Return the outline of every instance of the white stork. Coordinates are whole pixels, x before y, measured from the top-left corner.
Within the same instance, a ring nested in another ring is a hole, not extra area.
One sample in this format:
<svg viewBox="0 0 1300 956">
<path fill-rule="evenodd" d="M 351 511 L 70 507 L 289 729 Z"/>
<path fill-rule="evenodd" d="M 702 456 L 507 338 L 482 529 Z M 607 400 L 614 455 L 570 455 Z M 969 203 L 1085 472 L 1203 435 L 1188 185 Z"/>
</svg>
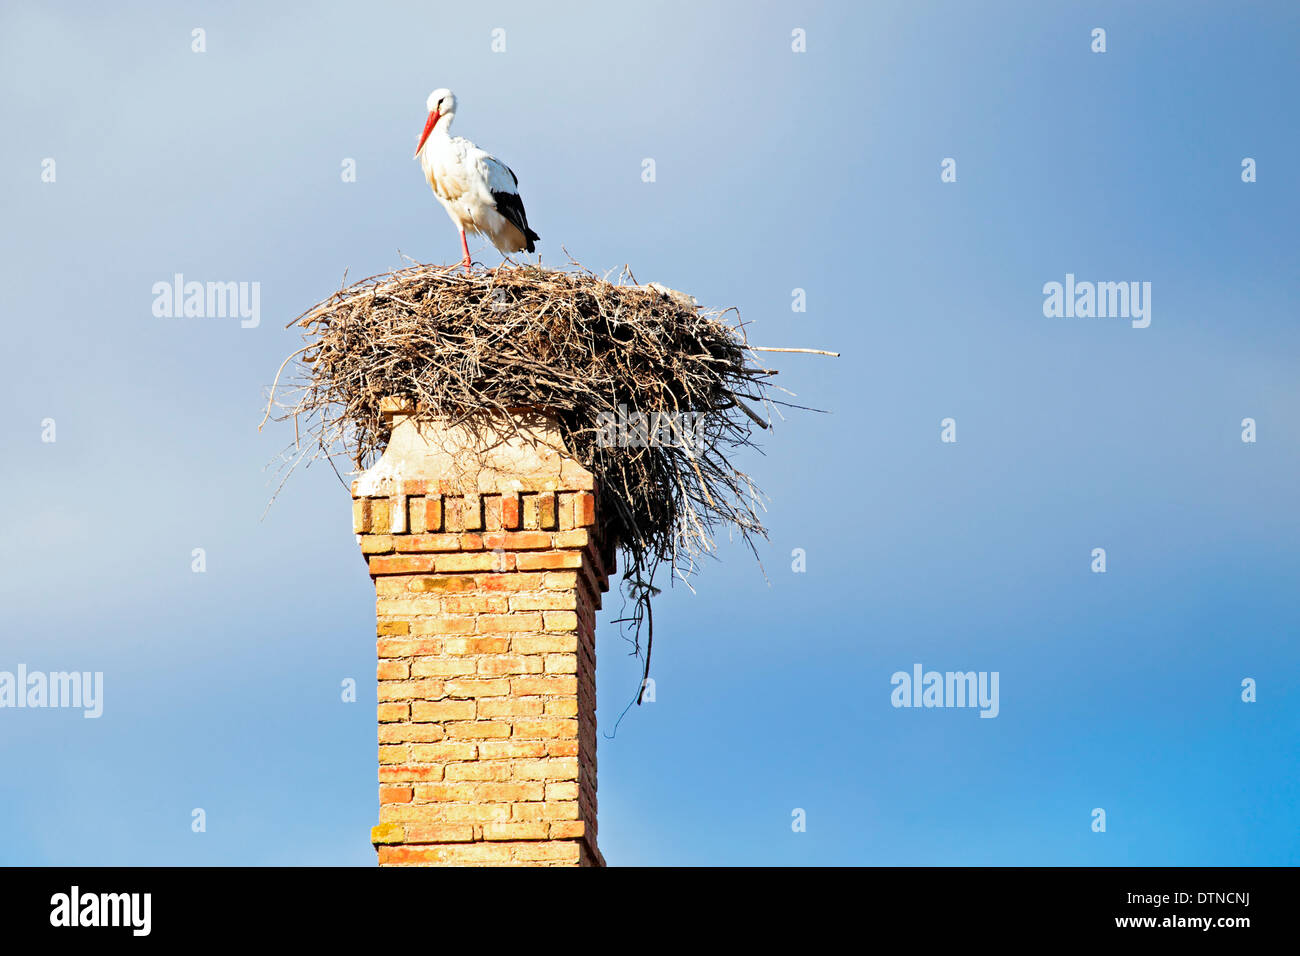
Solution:
<svg viewBox="0 0 1300 956">
<path fill-rule="evenodd" d="M 460 232 L 465 269 L 472 268 L 465 232 L 486 235 L 501 253 L 534 251 L 534 242 L 541 238 L 529 228 L 515 175 L 504 163 L 462 137 L 449 137 L 449 129 L 455 116 L 456 98 L 450 90 L 443 88 L 432 91 L 427 100 L 428 117 L 414 157 L 420 159 L 426 180 Z"/>
</svg>

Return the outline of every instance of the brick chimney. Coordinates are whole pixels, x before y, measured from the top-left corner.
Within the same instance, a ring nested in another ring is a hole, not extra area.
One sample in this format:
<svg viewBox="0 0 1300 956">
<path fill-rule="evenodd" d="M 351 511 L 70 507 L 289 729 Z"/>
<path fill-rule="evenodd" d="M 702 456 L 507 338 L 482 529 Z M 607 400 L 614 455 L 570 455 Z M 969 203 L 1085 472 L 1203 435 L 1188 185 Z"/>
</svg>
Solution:
<svg viewBox="0 0 1300 956">
<path fill-rule="evenodd" d="M 386 399 L 383 409 L 394 429 L 384 456 L 353 484 L 353 526 L 376 588 L 380 811 L 371 835 L 381 865 L 605 865 L 596 843 L 595 614 L 615 563 L 596 521 L 594 476 L 567 455 L 552 422 L 538 412 L 515 411 L 509 419 L 481 417 L 463 425 L 416 423 L 410 404 Z"/>
</svg>

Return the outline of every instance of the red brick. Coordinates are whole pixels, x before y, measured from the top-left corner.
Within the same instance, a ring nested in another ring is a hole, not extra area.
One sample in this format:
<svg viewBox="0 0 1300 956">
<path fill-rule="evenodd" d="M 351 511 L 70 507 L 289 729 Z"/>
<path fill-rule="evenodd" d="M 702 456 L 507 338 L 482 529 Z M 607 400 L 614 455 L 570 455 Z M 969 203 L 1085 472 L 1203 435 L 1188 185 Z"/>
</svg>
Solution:
<svg viewBox="0 0 1300 956">
<path fill-rule="evenodd" d="M 544 840 L 548 838 L 549 828 L 553 825 L 543 822 L 535 823 L 502 823 L 484 824 L 483 829 L 484 841 L 511 841 Z"/>
<path fill-rule="evenodd" d="M 460 549 L 460 536 L 455 534 L 432 533 L 398 536 L 395 540 L 395 547 L 398 552 L 427 552 L 456 551 Z"/>
<path fill-rule="evenodd" d="M 508 865 L 512 859 L 511 849 L 516 846 L 547 846 L 543 843 L 531 844 L 501 843 L 457 843 L 450 842 L 403 846 L 384 845 L 377 847 L 380 865 L 412 865 L 471 866 Z M 564 843 L 577 847 L 577 843 Z"/>
<path fill-rule="evenodd" d="M 411 746 L 411 756 L 413 761 L 424 763 L 433 763 L 457 761 L 473 761 L 478 755 L 480 745 L 459 741 L 423 745 L 417 744 Z"/>
<path fill-rule="evenodd" d="M 556 548 L 572 549 L 580 549 L 586 547 L 590 542 L 590 533 L 583 529 L 558 532 L 553 535 L 553 543 Z"/>
<path fill-rule="evenodd" d="M 574 695 L 577 691 L 577 681 L 575 676 L 554 676 L 552 677 L 523 677 L 511 679 L 511 690 L 516 695 Z"/>
<path fill-rule="evenodd" d="M 389 534 L 371 534 L 362 536 L 360 546 L 363 554 L 371 555 L 387 553 L 394 550 L 394 538 Z"/>
<path fill-rule="evenodd" d="M 536 861 L 577 864 L 581 856 L 581 848 L 578 841 L 547 841 L 521 844 L 513 853 L 515 859 L 521 861 Z M 390 847 L 384 847 L 385 850 L 395 849 Z"/>
<path fill-rule="evenodd" d="M 521 552 L 516 555 L 516 566 L 522 571 L 550 570 L 554 569 L 581 568 L 583 559 L 581 553 L 568 551 L 550 551 L 548 552 Z"/>
<path fill-rule="evenodd" d="M 552 547 L 552 536 L 548 533 L 537 531 L 519 531 L 504 534 L 503 547 L 514 550 L 546 550 Z"/>
<path fill-rule="evenodd" d="M 565 592 L 545 592 L 510 595 L 510 610 L 515 611 L 548 610 L 573 610 L 576 606 L 576 594 L 572 591 Z"/>
<path fill-rule="evenodd" d="M 461 508 L 462 516 L 462 529 L 468 531 L 480 530 L 483 528 L 482 499 L 478 494 L 472 494 L 464 498 Z"/>
<path fill-rule="evenodd" d="M 407 586 L 409 582 L 409 578 L 405 576 L 378 576 L 373 579 L 377 597 L 403 597 L 407 595 Z"/>
<path fill-rule="evenodd" d="M 405 827 L 406 840 L 411 844 L 466 843 L 474 840 L 474 829 L 472 825 L 437 824 L 431 825 L 412 824 Z"/>
<path fill-rule="evenodd" d="M 405 703 L 381 703 L 377 705 L 377 713 L 378 721 L 382 723 L 387 722 L 403 721 L 407 719 L 409 714 L 409 705 Z"/>
<path fill-rule="evenodd" d="M 507 530 L 519 528 L 521 516 L 519 496 L 517 492 L 502 492 L 499 501 L 499 524 L 501 528 Z"/>
<path fill-rule="evenodd" d="M 579 624 L 576 613 L 572 611 L 544 611 L 545 631 L 568 631 L 575 630 Z"/>
<path fill-rule="evenodd" d="M 444 611 L 450 613 L 505 613 L 509 611 L 509 598 L 501 593 L 492 595 L 475 595 L 444 598 L 442 606 Z"/>
<path fill-rule="evenodd" d="M 414 797 L 417 802 L 471 803 L 475 801 L 475 790 L 473 784 L 463 783 L 433 783 L 429 784 L 417 784 L 414 788 Z"/>
<path fill-rule="evenodd" d="M 514 653 L 521 654 L 571 653 L 576 653 L 578 646 L 578 636 L 574 633 L 569 632 L 558 634 L 515 636 L 510 637 L 510 648 Z"/>
<path fill-rule="evenodd" d="M 434 765 L 425 766 L 400 764 L 381 766 L 379 770 L 379 781 L 384 782 L 406 783 L 423 782 L 437 782 L 443 779 L 443 767 Z"/>
<path fill-rule="evenodd" d="M 422 824 L 445 823 L 469 823 L 508 822 L 511 818 L 511 804 L 488 804 L 484 805 L 462 804 L 444 801 L 421 805 L 384 805 L 380 807 L 380 823 Z M 416 800 L 420 799 L 417 791 Z"/>
<path fill-rule="evenodd" d="M 439 724 L 413 724 L 405 721 L 381 724 L 378 729 L 378 742 L 382 744 L 389 743 L 420 743 L 437 742 L 443 740 L 445 736 L 445 732 Z"/>
<path fill-rule="evenodd" d="M 411 719 L 415 722 L 440 722 L 454 720 L 472 720 L 475 716 L 475 705 L 473 700 L 421 701 L 416 699 L 411 706 Z"/>
<path fill-rule="evenodd" d="M 578 717 L 578 706 L 576 698 L 569 697 L 547 700 L 544 709 L 545 716 L 564 717 Z"/>
<path fill-rule="evenodd" d="M 542 697 L 507 697 L 478 698 L 477 717 L 482 718 L 514 717 L 521 716 L 545 716 L 545 705 Z"/>
<path fill-rule="evenodd" d="M 445 682 L 445 687 L 447 695 L 454 698 L 472 698 L 494 696 L 503 696 L 510 693 L 510 685 L 508 681 L 503 679 L 450 679 Z"/>
<path fill-rule="evenodd" d="M 534 631 L 541 630 L 543 622 L 542 614 L 535 612 L 530 613 L 498 614 L 480 614 L 476 620 L 476 628 L 479 633 L 503 633 Z"/>
<path fill-rule="evenodd" d="M 410 556 L 391 555 L 370 557 L 369 568 L 371 575 L 388 574 L 407 574 L 433 571 L 435 558 L 431 556 Z"/>
<path fill-rule="evenodd" d="M 444 635 L 467 634 L 472 633 L 474 625 L 474 618 L 468 617 L 437 616 L 412 619 L 412 631 L 416 634 L 433 634 Z"/>
<path fill-rule="evenodd" d="M 441 498 L 437 496 L 430 496 L 423 499 L 422 505 L 424 513 L 423 525 L 425 532 L 438 532 L 442 527 L 442 517 L 443 511 Z"/>
<path fill-rule="evenodd" d="M 433 560 L 435 569 L 439 573 L 449 573 L 493 570 L 495 556 L 491 553 L 460 553 L 435 556 Z"/>
<path fill-rule="evenodd" d="M 553 493 L 538 494 L 539 525 L 540 529 L 554 530 L 558 528 L 557 496 Z"/>
<path fill-rule="evenodd" d="M 576 492 L 562 492 L 557 495 L 558 505 L 558 531 L 563 532 L 572 532 L 575 528 L 575 504 Z"/>
<path fill-rule="evenodd" d="M 532 780 L 573 780 L 577 778 L 579 769 L 578 758 L 547 758 L 531 760 L 517 760 L 513 766 L 513 774 L 517 779 Z"/>
<path fill-rule="evenodd" d="M 412 665 L 412 676 L 417 677 L 462 677 L 474 675 L 478 670 L 474 658 L 461 658 L 426 658 L 415 661 Z"/>
<path fill-rule="evenodd" d="M 418 577 L 411 580 L 408 586 L 410 591 L 424 593 L 455 593 L 473 591 L 476 587 L 475 581 L 471 578 L 459 575 L 434 577 Z"/>
<path fill-rule="evenodd" d="M 535 673 L 539 670 L 535 659 L 527 659 L 521 656 L 501 655 L 488 656 L 478 660 L 477 672 L 480 676 L 489 677 L 497 677 L 518 674 Z"/>
<path fill-rule="evenodd" d="M 510 637 L 468 637 L 464 638 L 450 638 L 444 641 L 445 653 L 452 655 L 469 655 L 505 653 L 508 649 L 510 642 Z"/>
<path fill-rule="evenodd" d="M 578 723 L 576 719 L 556 718 L 542 718 L 538 719 L 520 718 L 514 721 L 513 737 L 518 738 L 563 738 L 576 737 L 578 730 Z"/>
<path fill-rule="evenodd" d="M 577 802 L 557 802 L 547 801 L 544 805 L 547 819 L 552 821 L 579 820 L 579 806 Z"/>
<path fill-rule="evenodd" d="M 443 652 L 443 642 L 439 640 L 379 640 L 378 645 L 378 656 L 382 658 L 404 657 L 424 655 L 435 655 Z M 393 622 L 401 623 L 404 629 L 401 633 L 405 634 L 409 632 L 409 622 Z"/>
<path fill-rule="evenodd" d="M 497 740 L 484 740 L 477 745 L 480 757 L 485 760 L 498 759 L 541 758 L 547 754 L 547 743 L 540 741 Z"/>
<path fill-rule="evenodd" d="M 573 654 L 546 654 L 545 659 L 545 674 L 577 674 L 577 656 Z"/>
<path fill-rule="evenodd" d="M 469 781 L 489 781 L 504 782 L 512 780 L 512 763 L 508 760 L 480 760 L 451 764 L 446 767 L 445 780 L 458 782 Z M 479 746 L 487 746 L 486 742 Z"/>
<path fill-rule="evenodd" d="M 487 591 L 531 591 L 541 589 L 544 585 L 544 579 L 542 574 L 505 573 L 501 574 L 484 575 L 478 579 L 478 586 Z"/>
<path fill-rule="evenodd" d="M 403 680 L 409 677 L 410 666 L 406 661 L 382 660 L 377 663 L 376 675 L 378 680 Z"/>
</svg>

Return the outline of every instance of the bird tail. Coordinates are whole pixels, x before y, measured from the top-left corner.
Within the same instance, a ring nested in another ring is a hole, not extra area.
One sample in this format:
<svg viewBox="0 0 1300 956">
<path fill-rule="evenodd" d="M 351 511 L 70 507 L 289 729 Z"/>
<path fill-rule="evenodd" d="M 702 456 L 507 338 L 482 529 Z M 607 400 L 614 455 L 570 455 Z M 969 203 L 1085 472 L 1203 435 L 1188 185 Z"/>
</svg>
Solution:
<svg viewBox="0 0 1300 956">
<path fill-rule="evenodd" d="M 531 253 L 534 252 L 534 241 L 540 241 L 541 237 L 528 227 L 524 230 L 527 252 Z"/>
</svg>

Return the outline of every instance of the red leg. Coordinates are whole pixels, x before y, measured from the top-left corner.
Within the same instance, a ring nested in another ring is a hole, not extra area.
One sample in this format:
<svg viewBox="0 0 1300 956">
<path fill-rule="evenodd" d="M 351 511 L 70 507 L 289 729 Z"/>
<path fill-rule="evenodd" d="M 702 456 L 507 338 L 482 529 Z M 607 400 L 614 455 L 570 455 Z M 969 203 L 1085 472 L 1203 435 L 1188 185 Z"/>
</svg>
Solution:
<svg viewBox="0 0 1300 956">
<path fill-rule="evenodd" d="M 463 229 L 460 233 L 462 242 L 462 246 L 464 257 L 463 263 L 467 271 L 471 270 L 472 266 L 470 255 L 467 244 L 466 234 Z"/>
</svg>

